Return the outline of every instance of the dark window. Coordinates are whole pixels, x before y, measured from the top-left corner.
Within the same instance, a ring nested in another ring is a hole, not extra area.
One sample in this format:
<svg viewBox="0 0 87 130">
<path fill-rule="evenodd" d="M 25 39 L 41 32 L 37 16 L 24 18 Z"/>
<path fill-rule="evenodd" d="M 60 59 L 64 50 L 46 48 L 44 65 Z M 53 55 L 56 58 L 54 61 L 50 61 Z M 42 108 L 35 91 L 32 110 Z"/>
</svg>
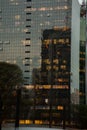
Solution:
<svg viewBox="0 0 87 130">
<path fill-rule="evenodd" d="M 24 77 L 24 79 L 29 79 L 29 77 Z"/>
<path fill-rule="evenodd" d="M 25 72 L 31 72 L 29 70 L 25 70 Z"/>
<path fill-rule="evenodd" d="M 26 32 L 26 34 L 30 34 L 32 32 Z"/>
<path fill-rule="evenodd" d="M 31 21 L 31 19 L 26 19 L 26 21 Z"/>
<path fill-rule="evenodd" d="M 31 2 L 31 0 L 27 0 L 27 2 Z"/>
<path fill-rule="evenodd" d="M 25 64 L 25 66 L 30 66 L 30 64 Z"/>
<path fill-rule="evenodd" d="M 27 6 L 26 8 L 31 8 L 31 6 Z"/>
<path fill-rule="evenodd" d="M 25 51 L 25 53 L 30 53 L 30 51 Z"/>
<path fill-rule="evenodd" d="M 26 25 L 26 27 L 31 27 L 31 25 Z"/>
<path fill-rule="evenodd" d="M 30 40 L 30 38 L 26 38 L 26 40 Z"/>
<path fill-rule="evenodd" d="M 31 46 L 29 45 L 24 45 L 27 46 Z"/>
<path fill-rule="evenodd" d="M 30 59 L 30 57 L 25 57 L 25 59 Z"/>
<path fill-rule="evenodd" d="M 31 15 L 31 13 L 26 13 L 26 15 Z"/>
</svg>

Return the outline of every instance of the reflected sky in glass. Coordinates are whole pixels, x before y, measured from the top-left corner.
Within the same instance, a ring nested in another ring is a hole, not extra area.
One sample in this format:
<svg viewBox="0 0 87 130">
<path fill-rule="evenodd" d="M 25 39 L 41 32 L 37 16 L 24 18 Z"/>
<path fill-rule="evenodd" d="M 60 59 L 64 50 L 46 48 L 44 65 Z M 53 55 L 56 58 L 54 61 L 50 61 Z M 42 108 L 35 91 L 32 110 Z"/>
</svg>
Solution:
<svg viewBox="0 0 87 130">
<path fill-rule="evenodd" d="M 48 29 L 52 29 L 52 28 L 60 26 L 61 27 L 66 26 L 70 24 L 70 19 L 67 19 L 67 17 L 70 12 L 66 0 L 62 2 L 62 0 L 48 0 L 50 1 L 44 0 L 38 0 L 38 2 L 37 4 L 37 0 L 32 0 L 32 2 L 28 2 L 27 4 L 26 0 L 1 0 L 0 3 L 0 18 L 1 16 L 0 23 L 0 43 L 3 43 L 10 42 L 10 44 L 0 44 L 0 45 L 3 49 L 2 53 L 1 51 L 0 59 L 3 60 L 3 59 L 6 61 L 16 63 L 20 65 L 23 71 L 24 69 L 25 71 L 24 64 L 29 62 L 30 66 L 28 69 L 32 70 L 30 75 L 32 75 L 32 72 L 33 68 L 40 68 L 41 60 L 41 50 L 42 40 L 41 42 L 43 30 Z M 25 57 L 30 57 L 30 60 L 25 60 Z M 26 44 L 31 45 L 26 47 Z M 27 13 L 32 13 L 29 15 L 27 15 Z M 30 53 L 26 53 L 24 52 L 29 52 L 30 50 Z M 32 26 L 30 27 L 25 27 L 27 26 Z M 31 8 L 27 7 L 30 6 L 31 6 Z M 61 12 L 61 17 L 60 14 L 60 10 Z M 25 40 L 29 38 L 29 40 Z M 29 32 L 31 33 L 26 33 Z"/>
</svg>

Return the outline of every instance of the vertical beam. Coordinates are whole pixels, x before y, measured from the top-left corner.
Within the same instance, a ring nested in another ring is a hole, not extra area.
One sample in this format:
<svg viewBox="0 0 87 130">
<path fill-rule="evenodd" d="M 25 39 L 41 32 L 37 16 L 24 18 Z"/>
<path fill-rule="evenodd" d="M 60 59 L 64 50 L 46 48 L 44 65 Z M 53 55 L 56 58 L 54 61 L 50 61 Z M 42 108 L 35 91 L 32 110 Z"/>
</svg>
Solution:
<svg viewBox="0 0 87 130">
<path fill-rule="evenodd" d="M 51 43 L 49 47 L 49 56 L 51 63 L 51 68 L 50 81 L 50 86 L 51 84 L 50 90 L 49 97 L 50 95 L 49 99 L 50 103 L 49 101 L 50 104 L 49 105 L 50 109 L 49 107 L 49 128 L 53 127 L 52 126 L 52 95 L 53 81 L 53 40 L 51 40 Z"/>
<path fill-rule="evenodd" d="M 66 107 L 67 106 L 63 105 L 63 129 L 65 130 L 66 126 Z"/>
<path fill-rule="evenodd" d="M 15 130 L 18 130 L 19 126 L 19 119 L 20 107 L 20 103 L 21 93 L 21 89 L 17 89 L 17 93 L 16 104 L 16 113 L 15 126 Z"/>
<path fill-rule="evenodd" d="M 2 129 L 2 100 L 0 95 L 0 130 Z"/>
</svg>

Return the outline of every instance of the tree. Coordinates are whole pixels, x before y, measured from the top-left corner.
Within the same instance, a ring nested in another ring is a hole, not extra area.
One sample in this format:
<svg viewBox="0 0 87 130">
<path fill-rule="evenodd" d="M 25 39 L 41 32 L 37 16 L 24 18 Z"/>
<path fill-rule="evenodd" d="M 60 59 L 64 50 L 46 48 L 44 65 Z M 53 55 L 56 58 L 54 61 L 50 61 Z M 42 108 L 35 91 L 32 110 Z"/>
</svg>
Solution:
<svg viewBox="0 0 87 130">
<path fill-rule="evenodd" d="M 3 109 L 4 107 L 3 112 L 3 116 L 4 114 L 3 118 L 6 118 L 4 119 L 11 117 L 11 116 L 14 117 L 11 115 L 15 115 L 10 111 L 13 109 L 13 112 L 16 108 L 15 107 L 16 102 L 15 93 L 16 95 L 15 91 L 16 93 L 15 89 L 20 86 L 20 88 L 23 82 L 23 76 L 22 71 L 18 65 L 8 63 L 2 62 L 0 62 L 0 91 L 1 101 L 3 104 Z"/>
<path fill-rule="evenodd" d="M 16 86 L 20 86 L 23 81 L 23 77 L 21 69 L 19 68 L 20 67 L 14 64 L 7 63 L 3 62 L 1 62 L 0 65 L 0 90 L 4 91 L 2 90 L 8 88 L 8 89 L 12 89 Z"/>
</svg>

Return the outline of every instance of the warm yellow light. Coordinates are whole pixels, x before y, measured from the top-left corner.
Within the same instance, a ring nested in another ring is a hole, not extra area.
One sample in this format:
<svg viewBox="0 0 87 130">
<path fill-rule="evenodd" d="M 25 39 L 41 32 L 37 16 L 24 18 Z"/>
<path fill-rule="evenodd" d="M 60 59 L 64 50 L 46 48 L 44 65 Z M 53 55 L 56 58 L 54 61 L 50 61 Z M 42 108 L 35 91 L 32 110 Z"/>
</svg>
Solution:
<svg viewBox="0 0 87 130">
<path fill-rule="evenodd" d="M 21 16 L 19 15 L 15 15 L 15 19 L 18 20 L 19 20 Z"/>
<path fill-rule="evenodd" d="M 50 89 L 52 87 L 49 85 L 43 85 L 43 88 L 46 89 Z"/>
<path fill-rule="evenodd" d="M 32 121 L 30 120 L 21 120 L 20 119 L 19 124 L 32 124 Z"/>
<path fill-rule="evenodd" d="M 40 120 L 35 120 L 35 124 L 42 124 L 42 121 Z"/>
<path fill-rule="evenodd" d="M 57 109 L 59 110 L 63 110 L 64 109 L 63 106 L 58 106 Z"/>
<path fill-rule="evenodd" d="M 24 124 L 25 123 L 24 120 L 20 120 L 19 122 L 20 124 Z"/>
</svg>

